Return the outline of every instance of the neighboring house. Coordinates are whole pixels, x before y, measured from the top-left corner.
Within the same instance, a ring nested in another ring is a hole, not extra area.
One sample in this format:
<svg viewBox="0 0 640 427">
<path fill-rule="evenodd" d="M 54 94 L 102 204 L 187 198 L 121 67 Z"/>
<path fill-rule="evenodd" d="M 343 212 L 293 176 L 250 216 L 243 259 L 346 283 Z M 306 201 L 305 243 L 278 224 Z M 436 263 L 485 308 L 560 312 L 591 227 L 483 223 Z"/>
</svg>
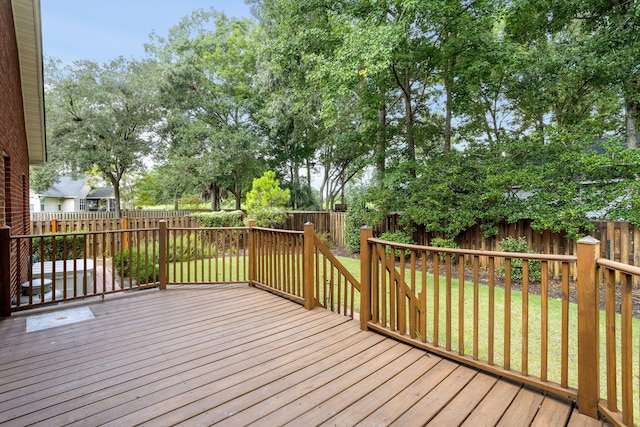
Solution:
<svg viewBox="0 0 640 427">
<path fill-rule="evenodd" d="M 46 159 L 46 151 L 44 121 L 44 94 L 42 44 L 39 0 L 0 0 L 0 193 L 0 228 L 10 227 L 9 234 L 16 235 L 30 234 L 29 198 L 29 164 L 42 164 Z M 7 263 L 15 255 L 16 247 L 12 244 L 8 258 L 3 249 L 0 258 L 0 283 L 18 283 L 25 280 L 27 269 L 17 263 Z M 21 253 L 28 253 L 28 247 L 23 247 Z M 25 257 L 20 262 L 27 263 L 29 258 Z M 11 294 L 15 295 L 17 289 L 10 289 Z M 9 301 L 8 296 L 2 300 Z"/>
<path fill-rule="evenodd" d="M 86 201 L 87 211 L 104 211 L 111 212 L 115 211 L 115 202 L 114 189 L 111 187 L 97 187 L 92 189 L 86 197 Z"/>
<path fill-rule="evenodd" d="M 115 205 L 114 190 L 110 187 L 91 187 L 88 183 L 88 179 L 86 178 L 75 180 L 69 177 L 62 177 L 49 188 L 40 194 L 31 192 L 30 197 L 30 208 L 32 212 L 70 212 L 93 211 L 115 211 Z"/>
</svg>

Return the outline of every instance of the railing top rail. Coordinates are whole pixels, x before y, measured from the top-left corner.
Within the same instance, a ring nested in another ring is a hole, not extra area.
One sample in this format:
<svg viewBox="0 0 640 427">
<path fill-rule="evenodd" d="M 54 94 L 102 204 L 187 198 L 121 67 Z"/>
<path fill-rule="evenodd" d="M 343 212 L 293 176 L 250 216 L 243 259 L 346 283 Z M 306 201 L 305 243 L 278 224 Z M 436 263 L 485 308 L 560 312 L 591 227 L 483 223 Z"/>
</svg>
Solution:
<svg viewBox="0 0 640 427">
<path fill-rule="evenodd" d="M 40 234 L 20 235 L 11 236 L 11 239 L 18 239 L 50 237 L 62 236 L 85 235 L 112 234 L 127 232 L 125 233 L 134 232 L 157 231 L 159 228 L 141 228 L 137 229 L 131 229 L 109 230 L 87 231 L 81 231 L 61 232 Z"/>
<path fill-rule="evenodd" d="M 358 291 L 361 291 L 361 286 L 359 281 L 345 268 L 342 265 L 333 253 L 315 236 L 314 243 L 318 249 L 345 277 L 351 284 L 353 284 Z"/>
<path fill-rule="evenodd" d="M 292 230 L 275 229 L 260 227 L 252 227 L 252 229 L 260 231 L 272 232 L 286 234 L 304 235 L 304 231 Z"/>
<path fill-rule="evenodd" d="M 207 230 L 248 230 L 251 228 L 249 227 L 244 226 L 241 226 L 237 227 L 167 227 L 167 230 L 190 230 L 192 231 Z M 130 230 L 126 230 L 124 231 L 128 231 Z"/>
<path fill-rule="evenodd" d="M 533 253 L 502 252 L 498 251 L 489 251 L 466 249 L 425 246 L 410 244 L 406 244 L 388 241 L 375 238 L 368 238 L 368 242 L 392 246 L 398 248 L 418 251 L 441 252 L 464 255 L 491 256 L 495 257 L 527 259 L 533 260 L 573 262 L 577 262 L 577 257 L 573 255 L 541 254 Z"/>
<path fill-rule="evenodd" d="M 640 276 L 640 267 L 630 265 L 611 260 L 604 258 L 599 258 L 596 260 L 596 264 L 601 267 L 605 267 L 614 270 L 620 271 L 620 272 L 632 275 Z"/>
</svg>

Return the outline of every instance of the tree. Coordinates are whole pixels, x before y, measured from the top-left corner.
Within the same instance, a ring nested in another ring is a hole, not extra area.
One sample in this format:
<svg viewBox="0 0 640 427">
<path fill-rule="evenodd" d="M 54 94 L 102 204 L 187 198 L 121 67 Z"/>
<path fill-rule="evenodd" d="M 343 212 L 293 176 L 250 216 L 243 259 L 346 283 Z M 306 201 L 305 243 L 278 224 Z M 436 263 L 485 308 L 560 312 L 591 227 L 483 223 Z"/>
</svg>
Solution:
<svg viewBox="0 0 640 427">
<path fill-rule="evenodd" d="M 161 132 L 166 143 L 160 155 L 163 160 L 185 164 L 185 172 L 191 176 L 199 193 L 210 196 L 213 210 L 219 210 L 222 190 L 227 190 L 234 194 L 238 210 L 244 194 L 260 166 L 258 158 L 258 139 L 255 133 L 254 122 L 256 96 L 253 81 L 256 70 L 256 55 L 253 25 L 249 20 L 229 19 L 223 13 L 196 11 L 170 30 L 168 38 L 156 37 L 155 42 L 147 48 L 158 60 L 163 68 L 160 99 L 165 109 L 166 119 Z"/>
<path fill-rule="evenodd" d="M 62 68 L 60 62 L 52 61 L 47 68 L 46 88 L 47 126 L 50 158 L 54 163 L 64 164 L 74 175 L 96 170 L 113 186 L 116 205 L 116 215 L 120 217 L 121 193 L 121 182 L 126 173 L 144 169 L 144 158 L 151 153 L 155 125 L 158 119 L 155 106 L 155 64 L 150 61 L 136 61 L 119 58 L 102 65 L 84 59 Z"/>
<path fill-rule="evenodd" d="M 281 189 L 279 182 L 276 177 L 275 172 L 271 171 L 266 171 L 261 178 L 254 178 L 252 189 L 247 193 L 246 202 L 247 218 L 256 220 L 258 226 L 272 227 L 280 224 L 287 218 L 286 207 L 290 200 L 290 193 L 288 189 Z"/>
</svg>

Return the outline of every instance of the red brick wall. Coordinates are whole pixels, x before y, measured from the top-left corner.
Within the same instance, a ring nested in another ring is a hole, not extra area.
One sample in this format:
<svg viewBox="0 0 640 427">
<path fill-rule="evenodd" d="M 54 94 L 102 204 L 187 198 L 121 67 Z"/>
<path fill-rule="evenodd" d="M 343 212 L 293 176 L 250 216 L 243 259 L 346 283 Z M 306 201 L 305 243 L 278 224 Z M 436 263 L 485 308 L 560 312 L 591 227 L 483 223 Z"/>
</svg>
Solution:
<svg viewBox="0 0 640 427">
<path fill-rule="evenodd" d="M 18 56 L 12 10 L 11 0 L 0 0 L 0 158 L 0 226 L 10 225 L 12 235 L 20 235 L 29 234 L 29 200 L 28 196 L 29 164 L 22 97 Z M 15 284 L 26 279 L 26 271 L 22 267 L 20 277 L 18 277 L 16 261 L 12 260 L 11 283 Z"/>
</svg>

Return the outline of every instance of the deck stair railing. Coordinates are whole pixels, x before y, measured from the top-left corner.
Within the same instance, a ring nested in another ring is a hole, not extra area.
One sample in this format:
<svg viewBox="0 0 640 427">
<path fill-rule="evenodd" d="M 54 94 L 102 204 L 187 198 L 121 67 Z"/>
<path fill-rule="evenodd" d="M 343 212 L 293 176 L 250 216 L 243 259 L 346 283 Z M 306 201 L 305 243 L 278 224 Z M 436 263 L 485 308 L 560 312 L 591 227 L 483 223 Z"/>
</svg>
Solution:
<svg viewBox="0 0 640 427">
<path fill-rule="evenodd" d="M 441 248 L 395 243 L 373 238 L 371 229 L 363 228 L 361 236 L 361 281 L 363 326 L 456 361 L 554 393 L 575 399 L 580 412 L 596 418 L 602 413 L 616 425 L 632 425 L 639 409 L 638 357 L 638 321 L 632 319 L 632 283 L 640 274 L 640 269 L 600 258 L 599 241 L 589 237 L 579 240 L 577 255 L 544 255 Z M 602 277 L 606 288 L 605 323 L 600 320 L 600 290 Z M 551 262 L 562 264 L 560 280 L 554 280 L 548 267 Z M 569 272 L 572 265 L 578 270 L 577 281 L 571 281 Z M 479 269 L 479 257 L 487 257 L 488 269 Z M 621 301 L 621 310 L 617 310 L 616 301 Z M 570 304 L 570 294 L 578 304 Z M 617 405 L 620 392 L 622 405 Z"/>
<path fill-rule="evenodd" d="M 11 236 L 8 227 L 0 227 L 0 316 L 9 316 L 11 312 L 73 300 L 176 284 L 250 284 L 302 303 L 308 309 L 323 307 L 358 320 L 363 329 L 369 329 L 497 375 L 503 376 L 576 400 L 579 411 L 594 418 L 603 414 L 616 425 L 634 425 L 640 408 L 639 359 L 640 324 L 633 317 L 633 284 L 640 276 L 640 269 L 601 258 L 598 240 L 587 238 L 580 240 L 576 255 L 547 255 L 481 251 L 400 244 L 373 238 L 370 228 L 362 228 L 359 273 L 344 267 L 315 234 L 313 224 L 305 224 L 304 231 L 273 230 L 254 226 L 225 228 L 189 228 L 169 227 L 161 220 L 159 227 L 32 236 Z M 50 268 L 53 291 L 38 285 L 38 276 Z M 559 280 L 550 271 L 551 262 L 561 267 Z M 568 273 L 577 270 L 577 281 Z"/>
</svg>

